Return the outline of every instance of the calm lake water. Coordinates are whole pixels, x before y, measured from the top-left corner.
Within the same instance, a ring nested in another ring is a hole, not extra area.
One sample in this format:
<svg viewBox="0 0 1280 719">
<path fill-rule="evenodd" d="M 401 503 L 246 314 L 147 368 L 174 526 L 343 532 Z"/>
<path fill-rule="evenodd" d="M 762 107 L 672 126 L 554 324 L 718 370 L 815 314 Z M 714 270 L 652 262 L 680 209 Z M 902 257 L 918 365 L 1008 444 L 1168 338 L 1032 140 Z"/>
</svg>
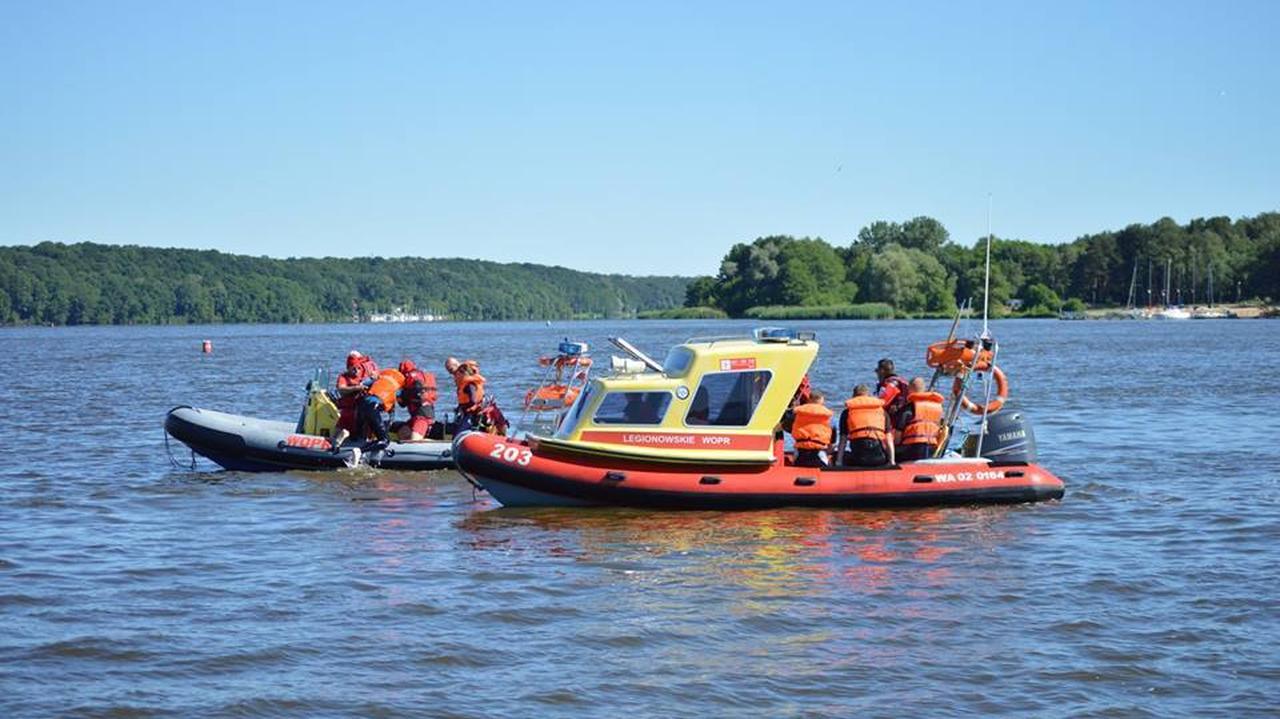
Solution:
<svg viewBox="0 0 1280 719">
<path fill-rule="evenodd" d="M 654 354 L 691 335 L 734 333 L 750 326 L 732 322 L 670 322 L 14 329 L 0 330 L 0 341 L 14 364 L 0 390 L 0 417 L 12 444 L 0 471 L 0 716 L 452 716 L 467 717 L 692 716 L 1276 716 L 1280 711 L 1280 370 L 1280 321 L 1133 322 L 1002 321 L 994 325 L 1015 399 L 1036 425 L 1042 462 L 1069 484 L 1063 502 L 1029 506 L 903 511 L 781 511 L 722 513 L 500 509 L 451 472 L 254 475 L 174 468 L 166 458 L 161 423 L 171 405 L 189 404 L 277 418 L 296 418 L 305 381 L 316 366 L 335 368 L 353 346 L 388 364 L 407 354 L 436 368 L 448 354 L 476 357 L 508 410 L 538 375 L 533 360 L 565 336 L 587 340 L 605 357 L 606 336 L 620 333 Z M 877 358 L 893 356 L 908 373 L 920 373 L 924 345 L 945 336 L 947 322 L 806 322 L 824 344 L 813 384 L 833 394 L 870 379 Z M 205 337 L 215 342 L 212 356 L 198 352 Z"/>
</svg>

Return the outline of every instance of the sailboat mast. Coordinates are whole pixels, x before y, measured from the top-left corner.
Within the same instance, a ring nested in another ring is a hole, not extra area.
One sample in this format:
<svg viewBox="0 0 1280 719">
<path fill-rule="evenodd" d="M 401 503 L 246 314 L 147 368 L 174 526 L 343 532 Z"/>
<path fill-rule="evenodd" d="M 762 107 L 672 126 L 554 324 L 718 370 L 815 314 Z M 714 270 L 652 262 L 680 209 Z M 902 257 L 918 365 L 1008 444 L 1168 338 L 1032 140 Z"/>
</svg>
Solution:
<svg viewBox="0 0 1280 719">
<path fill-rule="evenodd" d="M 1164 305 L 1168 306 L 1170 303 L 1171 258 L 1166 258 L 1166 269 L 1164 277 L 1165 283 L 1163 301 Z"/>
<path fill-rule="evenodd" d="M 1138 260 L 1135 256 L 1132 272 L 1126 307 L 1127 310 L 1131 310 L 1135 309 L 1135 298 L 1136 282 L 1138 267 Z"/>
<path fill-rule="evenodd" d="M 1196 292 L 1198 279 L 1197 272 L 1197 260 L 1195 248 L 1193 246 L 1192 251 L 1192 260 L 1191 299 L 1191 304 L 1195 306 L 1196 300 Z"/>
<path fill-rule="evenodd" d="M 1152 290 L 1155 285 L 1152 280 L 1153 276 L 1151 273 L 1151 257 L 1147 257 L 1147 310 L 1151 310 L 1152 294 Z"/>
</svg>

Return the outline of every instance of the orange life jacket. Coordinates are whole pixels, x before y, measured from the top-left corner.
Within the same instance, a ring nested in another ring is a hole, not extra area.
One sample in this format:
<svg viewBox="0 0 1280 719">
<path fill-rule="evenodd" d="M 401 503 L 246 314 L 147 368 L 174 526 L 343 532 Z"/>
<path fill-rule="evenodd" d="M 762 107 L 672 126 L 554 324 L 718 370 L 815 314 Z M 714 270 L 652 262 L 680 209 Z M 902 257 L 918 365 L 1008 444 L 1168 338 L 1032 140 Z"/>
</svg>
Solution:
<svg viewBox="0 0 1280 719">
<path fill-rule="evenodd" d="M 397 369 L 386 369 L 379 372 L 378 377 L 368 390 L 368 394 L 377 397 L 381 403 L 384 411 L 391 411 L 395 406 L 397 394 L 404 382 L 404 377 Z"/>
<path fill-rule="evenodd" d="M 468 408 L 473 405 L 478 405 L 484 400 L 484 393 L 485 381 L 484 377 L 478 374 L 465 374 L 459 373 L 454 376 L 457 387 L 457 399 L 459 407 Z M 473 386 L 476 388 L 474 392 L 474 400 L 468 393 L 468 389 Z"/>
<path fill-rule="evenodd" d="M 909 395 L 907 399 L 912 408 L 911 419 L 903 430 L 902 445 L 926 444 L 936 445 L 941 427 L 940 423 L 943 416 L 943 396 L 936 392 L 917 392 Z"/>
<path fill-rule="evenodd" d="M 883 402 L 880 398 L 873 396 L 860 396 L 848 399 L 845 404 L 847 412 L 845 431 L 849 439 L 873 438 L 883 442 L 886 436 L 885 429 L 887 418 Z"/>
<path fill-rule="evenodd" d="M 831 445 L 833 432 L 830 423 L 833 412 L 823 405 L 812 403 L 795 406 L 791 433 L 794 439 L 796 448 L 803 450 L 825 450 Z"/>
</svg>

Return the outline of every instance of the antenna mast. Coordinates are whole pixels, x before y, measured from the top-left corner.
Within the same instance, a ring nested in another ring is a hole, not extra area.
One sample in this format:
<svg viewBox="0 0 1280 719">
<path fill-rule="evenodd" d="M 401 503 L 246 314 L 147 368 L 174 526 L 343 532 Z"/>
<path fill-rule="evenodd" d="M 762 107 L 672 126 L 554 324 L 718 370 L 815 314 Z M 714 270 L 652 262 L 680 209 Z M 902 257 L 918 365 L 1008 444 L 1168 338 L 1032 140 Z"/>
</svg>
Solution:
<svg viewBox="0 0 1280 719">
<path fill-rule="evenodd" d="M 992 194 L 988 192 L 988 203 L 987 220 L 988 230 L 986 246 L 986 263 L 984 283 L 984 303 L 982 336 L 985 338 L 990 336 L 988 329 L 989 294 L 991 259 L 992 229 L 991 220 Z"/>
</svg>

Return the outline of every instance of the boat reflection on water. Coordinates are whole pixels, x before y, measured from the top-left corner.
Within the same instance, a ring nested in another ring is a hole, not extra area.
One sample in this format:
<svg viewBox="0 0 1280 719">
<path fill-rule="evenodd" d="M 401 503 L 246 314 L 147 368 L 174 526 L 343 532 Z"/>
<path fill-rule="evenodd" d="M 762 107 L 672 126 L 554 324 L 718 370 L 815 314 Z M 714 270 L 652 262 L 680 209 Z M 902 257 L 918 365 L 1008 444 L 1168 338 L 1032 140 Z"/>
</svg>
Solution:
<svg viewBox="0 0 1280 719">
<path fill-rule="evenodd" d="M 615 509 L 502 509 L 473 513 L 459 523 L 471 549 L 531 552 L 549 558 L 565 559 L 620 572 L 632 582 L 669 584 L 679 580 L 691 586 L 731 585 L 746 591 L 750 599 L 855 593 L 868 595 L 946 586 L 956 563 L 949 558 L 956 553 L 985 553 L 1004 540 L 1000 524 L 1011 507 L 923 509 L 875 512 L 792 509 L 744 512 L 652 512 Z"/>
</svg>

